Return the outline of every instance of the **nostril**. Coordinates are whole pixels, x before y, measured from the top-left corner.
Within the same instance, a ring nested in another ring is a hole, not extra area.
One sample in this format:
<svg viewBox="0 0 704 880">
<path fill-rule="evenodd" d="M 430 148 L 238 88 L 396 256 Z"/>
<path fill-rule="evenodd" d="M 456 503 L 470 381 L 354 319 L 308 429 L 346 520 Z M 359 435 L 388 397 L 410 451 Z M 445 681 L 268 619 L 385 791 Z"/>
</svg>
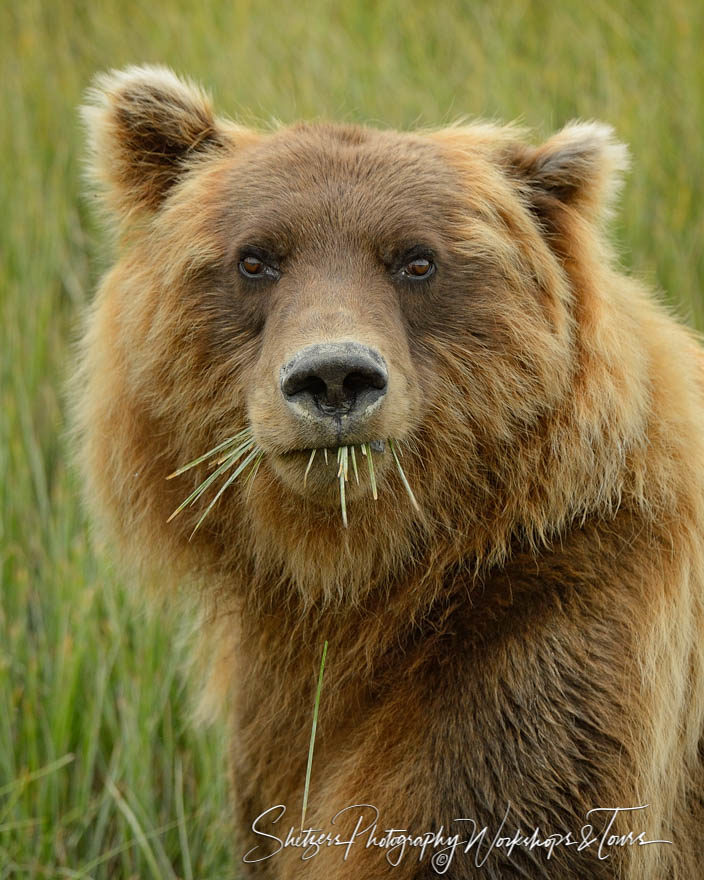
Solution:
<svg viewBox="0 0 704 880">
<path fill-rule="evenodd" d="M 299 394 L 309 394 L 315 397 L 326 395 L 326 384 L 323 379 L 316 375 L 302 371 L 289 375 L 282 383 L 282 390 L 287 397 L 293 397 Z"/>
<path fill-rule="evenodd" d="M 316 397 L 325 395 L 327 388 L 325 381 L 317 376 L 311 376 L 305 382 L 302 390 L 306 391 Z"/>
<path fill-rule="evenodd" d="M 318 411 L 328 415 L 338 411 L 350 413 L 354 410 L 362 412 L 386 393 L 387 371 L 383 358 L 375 350 L 357 343 L 327 343 L 309 346 L 298 352 L 281 370 L 281 391 L 289 403 L 310 413 Z"/>
<path fill-rule="evenodd" d="M 349 394 L 358 394 L 371 388 L 382 389 L 386 387 L 386 377 L 379 371 L 351 372 L 343 379 L 343 388 Z"/>
</svg>

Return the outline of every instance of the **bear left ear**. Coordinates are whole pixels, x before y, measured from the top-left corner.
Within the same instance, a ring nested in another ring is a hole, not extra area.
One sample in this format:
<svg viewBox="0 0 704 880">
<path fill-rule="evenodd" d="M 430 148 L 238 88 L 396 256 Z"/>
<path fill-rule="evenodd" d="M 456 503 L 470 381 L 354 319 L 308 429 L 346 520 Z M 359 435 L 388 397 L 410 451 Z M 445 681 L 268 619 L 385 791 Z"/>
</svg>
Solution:
<svg viewBox="0 0 704 880">
<path fill-rule="evenodd" d="M 556 202 L 575 207 L 595 220 L 607 214 L 621 186 L 623 173 L 629 166 L 627 147 L 615 139 L 613 129 L 608 125 L 592 122 L 575 122 L 569 124 L 538 148 L 513 144 L 507 157 L 511 173 L 527 186 L 528 194 L 537 213 L 549 212 L 550 204 Z"/>
<path fill-rule="evenodd" d="M 170 189 L 187 171 L 194 160 L 235 146 L 238 134 L 247 132 L 232 124 L 215 118 L 209 99 L 198 87 L 179 78 L 165 67 L 144 66 L 98 75 L 88 95 L 88 103 L 81 109 L 88 131 L 91 154 L 90 167 L 93 176 L 101 186 L 108 206 L 123 220 L 139 211 L 154 211 L 160 206 Z"/>
</svg>

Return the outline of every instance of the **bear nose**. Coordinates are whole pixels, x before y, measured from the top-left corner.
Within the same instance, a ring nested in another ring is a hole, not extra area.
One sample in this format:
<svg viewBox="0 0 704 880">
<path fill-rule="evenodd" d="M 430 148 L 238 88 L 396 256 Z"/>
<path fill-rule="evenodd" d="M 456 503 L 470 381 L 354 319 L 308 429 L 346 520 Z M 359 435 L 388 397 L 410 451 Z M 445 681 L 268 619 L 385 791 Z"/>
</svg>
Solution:
<svg viewBox="0 0 704 880">
<path fill-rule="evenodd" d="M 388 372 L 383 357 L 374 349 L 356 342 L 312 344 L 299 351 L 281 369 L 281 389 L 285 399 L 299 414 L 318 418 L 334 416 L 361 417 L 385 395 L 388 382 Z"/>
</svg>

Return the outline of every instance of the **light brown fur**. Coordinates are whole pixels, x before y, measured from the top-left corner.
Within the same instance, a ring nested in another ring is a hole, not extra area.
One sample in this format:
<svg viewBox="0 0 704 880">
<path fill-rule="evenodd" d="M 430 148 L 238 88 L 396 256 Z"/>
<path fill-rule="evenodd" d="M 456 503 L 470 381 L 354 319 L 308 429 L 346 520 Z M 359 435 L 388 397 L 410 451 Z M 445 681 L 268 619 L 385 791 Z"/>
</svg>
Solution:
<svg viewBox="0 0 704 880">
<path fill-rule="evenodd" d="M 234 790 L 243 852 L 258 843 L 248 828 L 262 810 L 284 803 L 284 826 L 298 824 L 316 675 L 323 641 L 329 642 L 307 824 L 330 830 L 329 819 L 347 804 L 372 803 L 381 811 L 380 825 L 425 832 L 462 815 L 496 831 L 510 802 L 509 829 L 579 832 L 589 808 L 650 806 L 615 823 L 674 843 L 612 849 L 602 862 L 592 848 L 491 854 L 481 870 L 470 855 L 456 855 L 448 876 L 696 880 L 703 859 L 702 738 L 704 715 L 704 404 L 699 342 L 648 291 L 618 270 L 603 230 L 626 154 L 605 126 L 575 123 L 535 149 L 512 127 L 475 125 L 409 134 L 319 124 L 255 133 L 215 118 L 204 95 L 164 70 L 144 68 L 100 78 L 86 114 L 93 142 L 92 167 L 118 224 L 120 253 L 89 314 L 75 387 L 78 452 L 89 502 L 125 554 L 168 588 L 185 575 L 202 583 L 207 617 L 202 633 L 216 703 L 233 707 Z M 304 344 L 343 338 L 379 347 L 391 368 L 388 400 L 369 428 L 375 436 L 405 440 L 403 466 L 423 512 L 414 511 L 386 454 L 378 456 L 380 500 L 372 501 L 367 478 L 349 488 L 349 530 L 341 526 L 335 483 L 319 462 L 302 487 L 307 429 L 290 421 L 277 389 L 279 366 Z M 168 482 L 165 476 L 249 424 L 266 455 L 254 482 L 231 487 L 189 542 L 202 506 L 167 523 L 168 516 L 207 472 L 205 467 Z M 432 868 L 412 853 L 393 869 L 379 851 L 358 846 L 345 862 L 336 848 L 305 862 L 291 849 L 249 869 L 261 877 L 432 877 Z M 432 244 L 439 270 L 425 288 L 401 289 L 390 281 L 383 262 L 401 239 Z M 237 247 L 265 237 L 286 253 L 282 277 L 272 288 L 245 289 L 237 275 Z"/>
</svg>

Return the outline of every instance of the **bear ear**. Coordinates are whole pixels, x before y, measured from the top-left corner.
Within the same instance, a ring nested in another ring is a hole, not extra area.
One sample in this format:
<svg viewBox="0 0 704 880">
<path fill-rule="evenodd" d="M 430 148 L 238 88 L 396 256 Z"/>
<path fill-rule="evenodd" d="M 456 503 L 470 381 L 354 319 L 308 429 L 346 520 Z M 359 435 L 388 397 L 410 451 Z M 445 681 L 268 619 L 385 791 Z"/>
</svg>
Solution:
<svg viewBox="0 0 704 880">
<path fill-rule="evenodd" d="M 547 214 L 556 202 L 574 207 L 594 220 L 606 216 L 620 188 L 623 174 L 629 166 L 627 147 L 615 139 L 613 130 L 609 125 L 593 122 L 572 122 L 538 148 L 515 144 L 509 149 L 508 160 L 511 172 L 525 185 L 534 210 L 539 214 Z"/>
<path fill-rule="evenodd" d="M 98 75 L 87 95 L 87 103 L 80 109 L 89 137 L 91 175 L 104 190 L 107 203 L 122 219 L 140 210 L 153 211 L 159 207 L 169 190 L 184 173 L 189 162 L 198 157 L 224 150 L 233 143 L 231 136 L 237 127 L 215 120 L 208 97 L 197 87 L 177 77 L 166 67 L 142 66 Z"/>
</svg>

